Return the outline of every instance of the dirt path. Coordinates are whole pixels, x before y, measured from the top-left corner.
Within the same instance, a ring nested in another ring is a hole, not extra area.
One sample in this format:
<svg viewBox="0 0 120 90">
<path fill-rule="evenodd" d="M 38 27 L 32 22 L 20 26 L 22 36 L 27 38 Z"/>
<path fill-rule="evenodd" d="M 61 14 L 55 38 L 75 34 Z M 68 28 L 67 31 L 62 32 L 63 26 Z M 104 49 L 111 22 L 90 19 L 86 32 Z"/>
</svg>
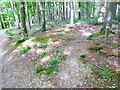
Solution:
<svg viewBox="0 0 120 90">
<path fill-rule="evenodd" d="M 0 48 L 0 64 L 1 66 L 0 67 L 1 70 L 0 71 L 2 71 L 2 63 L 5 62 L 3 61 L 3 57 L 6 52 L 6 48 L 9 41 L 8 35 L 5 34 L 5 31 L 0 30 L 0 46 L 1 48 Z M 2 84 L 0 83 L 0 89 L 2 86 L 1 86 Z M 0 76 L 0 80 L 3 80 L 1 79 L 2 76 Z M 0 72 L 0 73 L 2 73 Z M 0 74 L 1 75 L 1 74 Z"/>
<path fill-rule="evenodd" d="M 50 88 L 57 87 L 62 88 L 67 87 L 65 88 L 75 87 L 73 88 L 85 87 L 87 84 L 88 83 L 92 82 L 94 85 L 94 79 L 93 81 L 91 74 L 90 76 L 91 71 L 90 67 L 86 64 L 82 63 L 82 60 L 78 57 L 82 54 L 84 54 L 88 55 L 88 53 L 86 49 L 87 46 L 86 41 L 86 37 L 85 33 L 90 34 L 90 33 L 95 31 L 95 29 L 87 29 L 85 30 L 79 30 L 81 31 L 74 30 L 76 31 L 71 34 L 73 35 L 75 39 L 71 41 L 67 41 L 69 42 L 65 45 L 67 46 L 60 47 L 61 51 L 63 51 L 67 56 L 67 60 L 62 62 L 59 67 L 60 70 L 57 75 L 52 74 L 48 76 L 44 75 L 45 74 L 36 75 L 34 71 L 34 63 L 32 63 L 29 61 L 33 56 L 34 58 L 35 54 L 27 53 L 27 55 L 17 56 L 14 55 L 7 60 L 10 62 L 5 63 L 2 68 L 2 87 L 4 88 L 8 87 L 7 88 L 13 87 L 11 88 Z M 51 81 L 52 79 L 52 83 Z"/>
</svg>

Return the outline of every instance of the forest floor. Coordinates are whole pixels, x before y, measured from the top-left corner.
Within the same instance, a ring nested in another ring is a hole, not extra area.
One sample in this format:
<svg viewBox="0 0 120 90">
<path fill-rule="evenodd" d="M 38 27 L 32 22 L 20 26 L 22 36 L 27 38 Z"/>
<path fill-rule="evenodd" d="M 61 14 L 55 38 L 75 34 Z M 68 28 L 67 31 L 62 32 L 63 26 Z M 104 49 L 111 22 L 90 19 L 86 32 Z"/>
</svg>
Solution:
<svg viewBox="0 0 120 90">
<path fill-rule="evenodd" d="M 99 55 L 97 52 L 92 52 L 87 49 L 93 44 L 93 43 L 98 41 L 96 39 L 92 40 L 87 40 L 86 38 L 92 33 L 97 33 L 99 32 L 101 27 L 100 25 L 84 24 L 78 24 L 71 26 L 69 25 L 71 24 L 58 24 L 52 27 L 54 27 L 55 28 L 48 31 L 42 33 L 38 33 L 38 32 L 32 36 L 31 34 L 31 38 L 22 43 L 21 45 L 25 46 L 27 42 L 28 45 L 32 47 L 33 42 L 28 40 L 32 40 L 34 38 L 40 38 L 43 34 L 43 38 L 44 36 L 55 35 L 59 35 L 57 36 L 52 36 L 48 39 L 53 41 L 49 43 L 50 44 L 45 43 L 42 45 L 47 45 L 47 47 L 43 49 L 42 48 L 38 48 L 39 46 L 37 45 L 29 51 L 26 53 L 21 55 L 20 52 L 20 44 L 17 48 L 15 45 L 15 48 L 9 47 L 11 44 L 4 45 L 8 41 L 9 42 L 7 38 L 5 34 L 4 36 L 7 41 L 5 42 L 3 44 L 4 46 L 3 49 L 5 52 L 6 48 L 8 49 L 7 53 L 7 57 L 6 55 L 3 56 L 2 63 L 2 88 L 89 88 L 110 87 L 117 87 L 117 81 L 111 79 L 106 81 L 100 82 L 101 80 L 99 76 L 98 76 L 96 80 L 96 76 L 92 74 L 94 70 L 97 70 L 96 67 L 94 68 L 95 65 L 100 66 L 102 66 L 104 62 L 104 64 L 105 68 L 110 67 L 115 71 L 119 70 L 118 69 L 118 58 L 115 56 L 110 56 L 108 57 Z M 61 62 L 56 65 L 60 66 L 58 68 L 58 72 L 54 71 L 49 75 L 45 75 L 45 73 L 41 72 L 37 74 L 36 75 L 35 68 L 36 66 L 41 65 L 49 61 L 48 56 L 47 57 L 47 58 L 43 57 L 43 58 L 36 61 L 31 61 L 31 59 L 36 58 L 38 54 L 42 54 L 43 52 L 47 52 L 52 58 L 55 57 L 58 58 L 61 53 L 66 56 L 65 60 L 58 60 Z M 58 53 L 54 56 L 54 50 L 58 50 Z M 84 58 L 80 57 L 80 55 L 85 55 L 86 57 Z M 108 78 L 112 76 L 107 75 Z M 106 84 L 106 82 L 109 82 L 109 84 Z M 5 33 L 3 32 L 2 36 Z M 10 41 L 11 42 L 9 43 L 14 43 Z M 110 82 L 111 80 L 113 83 Z"/>
</svg>

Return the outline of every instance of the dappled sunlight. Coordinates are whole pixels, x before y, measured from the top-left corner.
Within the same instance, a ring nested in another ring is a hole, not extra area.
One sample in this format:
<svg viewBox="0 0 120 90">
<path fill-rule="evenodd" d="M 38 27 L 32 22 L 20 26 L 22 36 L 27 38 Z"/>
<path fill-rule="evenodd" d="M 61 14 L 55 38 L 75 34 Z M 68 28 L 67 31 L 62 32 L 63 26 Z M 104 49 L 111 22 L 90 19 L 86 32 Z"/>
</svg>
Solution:
<svg viewBox="0 0 120 90">
<path fill-rule="evenodd" d="M 82 36 L 87 36 L 91 35 L 91 32 L 88 32 L 84 30 L 79 30 L 79 32 L 80 32 Z"/>
<path fill-rule="evenodd" d="M 62 52 L 66 55 L 71 55 L 72 53 L 72 51 L 73 47 L 69 47 Z"/>
</svg>

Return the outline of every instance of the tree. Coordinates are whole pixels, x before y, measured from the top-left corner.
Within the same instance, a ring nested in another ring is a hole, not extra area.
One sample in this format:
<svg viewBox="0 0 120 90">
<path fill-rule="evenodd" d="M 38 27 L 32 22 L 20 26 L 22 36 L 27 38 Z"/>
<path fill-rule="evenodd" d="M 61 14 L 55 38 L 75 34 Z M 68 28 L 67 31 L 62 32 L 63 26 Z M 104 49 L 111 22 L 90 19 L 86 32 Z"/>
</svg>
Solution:
<svg viewBox="0 0 120 90">
<path fill-rule="evenodd" d="M 42 31 L 45 31 L 46 30 L 46 26 L 45 13 L 45 2 L 41 2 L 42 8 L 42 20 L 43 18 L 42 23 Z"/>
<path fill-rule="evenodd" d="M 22 4 L 20 6 L 20 10 L 21 20 L 21 24 L 24 36 L 28 36 L 27 31 L 26 24 L 26 20 L 25 7 L 24 6 L 25 2 L 23 2 L 23 0 L 19 3 Z"/>
<path fill-rule="evenodd" d="M 109 27 L 110 30 L 112 26 L 113 15 L 113 12 L 114 8 L 113 10 L 114 5 L 117 5 L 115 3 L 117 2 L 108 2 L 107 13 L 106 17 L 104 21 L 104 23 L 101 29 L 101 31 L 105 30 L 107 26 L 108 27 Z"/>
<path fill-rule="evenodd" d="M 74 12 L 73 1 L 71 1 L 71 15 L 70 13 L 71 17 L 70 22 L 72 24 L 74 24 Z"/>
<path fill-rule="evenodd" d="M 109 36 L 109 32 L 111 30 L 111 27 L 112 27 L 112 20 L 113 20 L 113 11 L 114 9 L 113 9 L 114 5 L 116 5 L 115 3 L 117 2 L 108 2 L 107 15 L 105 21 L 101 30 L 105 30 L 105 40 L 107 42 L 108 36 Z M 106 29 L 106 30 L 105 30 Z"/>
<path fill-rule="evenodd" d="M 99 13 L 99 17 L 97 22 L 99 23 L 97 24 L 100 24 L 104 22 L 104 18 L 105 8 L 105 2 L 103 1 L 101 2 L 100 3 L 100 8 Z"/>
<path fill-rule="evenodd" d="M 79 11 L 78 12 L 78 19 L 81 19 L 81 11 L 80 10 L 81 6 L 81 2 L 78 2 Z"/>
</svg>

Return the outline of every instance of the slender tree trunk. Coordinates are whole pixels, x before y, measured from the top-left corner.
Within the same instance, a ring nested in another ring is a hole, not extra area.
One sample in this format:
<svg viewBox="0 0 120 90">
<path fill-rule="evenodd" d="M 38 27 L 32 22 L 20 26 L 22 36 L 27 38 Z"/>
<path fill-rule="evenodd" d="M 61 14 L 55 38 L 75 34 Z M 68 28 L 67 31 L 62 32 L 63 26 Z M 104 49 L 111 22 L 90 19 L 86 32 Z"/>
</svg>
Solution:
<svg viewBox="0 0 120 90">
<path fill-rule="evenodd" d="M 114 9 L 113 8 L 115 4 L 115 2 L 109 2 L 108 5 L 108 9 L 107 16 L 105 22 L 104 26 L 105 25 L 104 29 L 106 29 L 105 32 L 105 42 L 107 42 L 109 34 L 110 29 L 111 31 L 113 17 L 113 11 Z"/>
<path fill-rule="evenodd" d="M 104 18 L 105 8 L 105 2 L 100 2 L 100 6 L 99 15 L 98 21 L 97 21 L 99 24 L 104 22 Z"/>
<path fill-rule="evenodd" d="M 27 31 L 26 25 L 26 21 L 25 8 L 24 6 L 25 2 L 23 2 L 23 0 L 19 3 L 21 4 L 20 7 L 21 18 L 21 22 L 22 26 L 21 24 L 24 36 L 28 36 Z"/>
<path fill-rule="evenodd" d="M 15 24 L 19 29 L 20 27 L 19 23 L 18 14 L 17 16 L 14 12 L 13 15 L 15 19 Z M 14 5 L 12 1 L 13 0 L 10 0 L 10 2 L 12 10 L 16 10 L 14 7 Z"/>
<path fill-rule="evenodd" d="M 104 23 L 101 29 L 101 31 L 105 30 L 107 26 L 108 27 L 111 29 L 112 25 L 113 15 L 113 11 L 114 9 L 113 8 L 115 4 L 116 6 L 115 2 L 108 2 L 107 13 L 107 15 L 104 21 Z"/>
<path fill-rule="evenodd" d="M 28 0 L 27 0 L 26 5 L 26 9 L 27 21 L 29 27 L 31 30 L 30 20 L 29 16 L 30 18 L 29 11 L 29 5 Z"/>
<path fill-rule="evenodd" d="M 80 10 L 81 6 L 81 2 L 78 2 L 79 11 L 78 12 L 78 19 L 81 19 L 81 14 Z"/>
<path fill-rule="evenodd" d="M 45 2 L 41 2 L 42 8 L 42 18 L 43 16 L 42 25 L 42 31 L 46 31 L 46 26 L 45 13 Z"/>
<path fill-rule="evenodd" d="M 71 1 L 71 18 L 70 23 L 73 24 L 74 24 L 74 10 L 73 5 L 73 1 Z"/>
<path fill-rule="evenodd" d="M 0 16 L 1 28 L 4 29 L 5 29 L 4 24 L 2 20 L 1 14 Z"/>
</svg>

